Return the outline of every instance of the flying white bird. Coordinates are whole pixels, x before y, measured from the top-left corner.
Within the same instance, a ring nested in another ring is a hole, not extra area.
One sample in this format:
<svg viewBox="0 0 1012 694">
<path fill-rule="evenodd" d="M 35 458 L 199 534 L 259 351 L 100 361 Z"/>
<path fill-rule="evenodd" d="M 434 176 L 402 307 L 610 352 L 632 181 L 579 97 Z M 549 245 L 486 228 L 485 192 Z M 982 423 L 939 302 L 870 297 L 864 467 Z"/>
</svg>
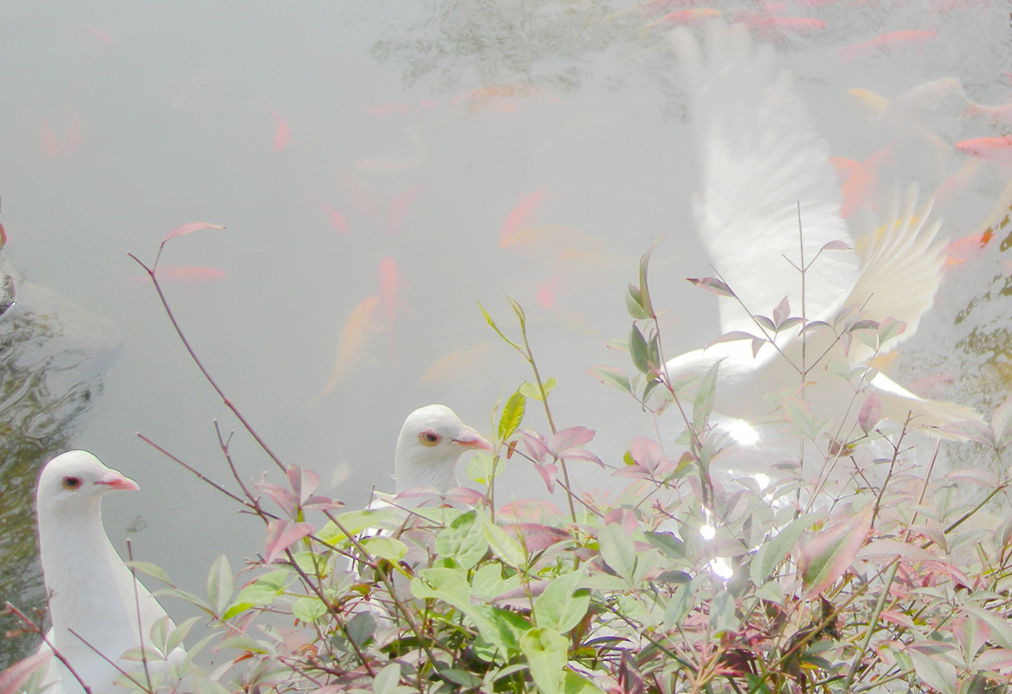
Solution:
<svg viewBox="0 0 1012 694">
<path fill-rule="evenodd" d="M 138 485 L 85 451 L 75 450 L 58 455 L 46 465 L 38 481 L 37 506 L 40 552 L 52 623 L 48 639 L 95 694 L 122 690 L 112 684 L 122 674 L 105 659 L 144 682 L 140 661 L 120 658 L 128 649 L 151 644 L 150 631 L 156 621 L 168 618 L 163 608 L 136 579 L 117 553 L 105 532 L 101 515 L 101 503 L 106 493 L 115 490 L 138 490 Z M 83 691 L 77 679 L 54 657 L 44 682 L 55 682 L 47 692 L 69 694 Z M 149 672 L 163 671 L 168 664 L 181 661 L 186 653 L 178 647 L 165 660 L 149 659 Z M 168 620 L 169 631 L 175 626 Z M 48 650 L 44 642 L 40 651 Z"/>
<path fill-rule="evenodd" d="M 706 373 L 720 361 L 714 404 L 716 412 L 755 423 L 783 418 L 764 396 L 791 389 L 811 406 L 814 414 L 830 421 L 829 435 L 846 441 L 868 392 L 876 395 L 880 414 L 902 424 L 910 413 L 914 427 L 939 427 L 955 421 L 981 419 L 973 410 L 955 404 L 921 399 L 878 372 L 861 394 L 846 378 L 828 372 L 842 364 L 860 367 L 876 353 L 856 339 L 838 339 L 854 321 L 875 321 L 885 328 L 891 318 L 906 324 L 906 331 L 882 332 L 878 353 L 890 350 L 914 332 L 923 313 L 932 305 L 943 267 L 942 244 L 935 240 L 941 222 L 929 220 L 931 201 L 918 205 L 916 186 L 896 197 L 874 233 L 855 244 L 840 212 L 840 189 L 824 142 L 819 136 L 787 70 L 778 68 L 770 46 L 753 46 L 746 28 L 717 21 L 706 24 L 703 48 L 684 26 L 668 34 L 678 56 L 687 94 L 700 171 L 700 189 L 694 203 L 695 224 L 715 271 L 737 297 L 719 296 L 721 333 L 750 333 L 761 340 L 737 339 L 683 354 L 668 361 L 665 368 L 674 384 Z M 783 321 L 790 316 L 827 323 L 802 332 L 803 321 Z M 772 319 L 779 331 L 767 321 L 760 328 L 755 313 Z M 865 322 L 865 335 L 875 335 L 874 324 Z M 838 318 L 853 306 L 846 321 Z M 863 369 L 850 375 L 856 382 Z"/>
</svg>

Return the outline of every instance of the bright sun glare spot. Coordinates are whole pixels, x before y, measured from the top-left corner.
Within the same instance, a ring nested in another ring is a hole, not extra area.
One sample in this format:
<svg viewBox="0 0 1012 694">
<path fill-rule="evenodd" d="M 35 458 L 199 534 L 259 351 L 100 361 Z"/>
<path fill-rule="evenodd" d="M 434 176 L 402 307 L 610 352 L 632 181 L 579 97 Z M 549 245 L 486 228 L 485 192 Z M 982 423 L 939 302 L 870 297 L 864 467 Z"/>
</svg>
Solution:
<svg viewBox="0 0 1012 694">
<path fill-rule="evenodd" d="M 761 491 L 764 491 L 769 485 L 771 480 L 769 476 L 763 473 L 754 473 L 753 476 Z"/>
<path fill-rule="evenodd" d="M 728 560 L 723 557 L 716 557 L 708 565 L 711 571 L 722 579 L 727 580 L 733 575 L 733 568 Z"/>
<path fill-rule="evenodd" d="M 724 427 L 737 444 L 749 446 L 755 444 L 759 439 L 759 433 L 750 423 L 744 420 L 734 419 L 724 423 Z"/>
<path fill-rule="evenodd" d="M 706 540 L 711 540 L 715 535 L 715 528 L 708 524 L 700 527 L 699 531 L 701 536 Z"/>
</svg>

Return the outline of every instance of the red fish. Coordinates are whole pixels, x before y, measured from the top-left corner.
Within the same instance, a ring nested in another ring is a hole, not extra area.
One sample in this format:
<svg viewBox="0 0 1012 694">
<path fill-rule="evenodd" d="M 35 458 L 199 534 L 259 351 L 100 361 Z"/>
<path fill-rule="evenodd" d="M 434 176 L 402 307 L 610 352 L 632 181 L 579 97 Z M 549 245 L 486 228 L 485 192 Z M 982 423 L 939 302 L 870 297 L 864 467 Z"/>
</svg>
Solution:
<svg viewBox="0 0 1012 694">
<path fill-rule="evenodd" d="M 220 268 L 205 266 L 182 266 L 166 264 L 159 264 L 157 268 L 157 277 L 160 282 L 169 282 L 196 285 L 224 279 L 227 275 L 226 271 Z M 129 278 L 133 282 L 148 282 L 149 280 L 146 276 Z"/>
<path fill-rule="evenodd" d="M 550 309 L 555 306 L 557 298 L 557 291 L 561 282 L 560 277 L 554 277 L 544 282 L 538 286 L 536 296 L 538 302 L 543 308 Z"/>
<path fill-rule="evenodd" d="M 108 46 L 113 45 L 114 41 L 111 35 L 104 29 L 96 25 L 88 24 L 84 26 L 85 31 L 96 40 L 102 44 Z"/>
<path fill-rule="evenodd" d="M 965 140 L 956 143 L 955 148 L 962 152 L 980 158 L 1005 163 L 1012 161 L 1012 135 L 990 137 L 983 137 Z"/>
<path fill-rule="evenodd" d="M 721 16 L 721 11 L 713 8 L 693 8 L 680 10 L 668 13 L 646 24 L 644 28 L 669 27 L 681 24 L 691 24 L 701 19 Z"/>
<path fill-rule="evenodd" d="M 520 201 L 509 213 L 501 226 L 499 244 L 504 249 L 514 243 L 515 238 L 522 227 L 529 223 L 534 213 L 545 197 L 546 192 L 539 190 L 525 196 Z"/>
<path fill-rule="evenodd" d="M 937 32 L 932 30 L 899 30 L 882 34 L 867 41 L 847 46 L 842 49 L 842 57 L 846 60 L 852 60 L 866 56 L 876 51 L 889 50 L 894 50 L 905 46 L 920 45 L 937 37 Z"/>
<path fill-rule="evenodd" d="M 387 213 L 387 226 L 388 230 L 393 232 L 400 231 L 403 227 L 407 212 L 412 203 L 423 189 L 423 186 L 415 186 L 406 190 L 395 197 L 390 201 Z"/>
<path fill-rule="evenodd" d="M 978 256 L 994 237 L 994 229 L 989 227 L 982 233 L 974 233 L 951 242 L 945 248 L 946 259 L 945 266 L 950 267 L 962 264 Z"/>
</svg>

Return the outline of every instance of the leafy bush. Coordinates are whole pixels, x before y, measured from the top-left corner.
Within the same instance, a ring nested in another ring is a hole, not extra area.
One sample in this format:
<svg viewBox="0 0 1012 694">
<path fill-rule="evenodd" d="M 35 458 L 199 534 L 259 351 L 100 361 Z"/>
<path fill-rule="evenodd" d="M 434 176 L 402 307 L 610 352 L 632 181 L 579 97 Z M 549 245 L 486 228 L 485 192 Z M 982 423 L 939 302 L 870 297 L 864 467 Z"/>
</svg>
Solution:
<svg viewBox="0 0 1012 694">
<path fill-rule="evenodd" d="M 938 691 L 948 693 L 1006 691 L 1012 670 L 1012 522 L 1007 515 L 1008 481 L 977 469 L 941 473 L 932 454 L 904 425 L 888 429 L 870 405 L 862 409 L 857 437 L 828 444 L 802 407 L 784 412 L 807 445 L 805 459 L 791 461 L 769 476 L 716 474 L 715 463 L 734 446 L 711 414 L 717 367 L 692 386 L 670 384 L 647 280 L 647 257 L 627 300 L 634 323 L 628 345 L 635 376 L 598 369 L 600 379 L 623 390 L 656 417 L 676 409 L 685 429 L 676 442 L 635 438 L 612 474 L 626 486 L 610 494 L 579 495 L 570 483 L 576 465 L 605 465 L 589 449 L 595 433 L 583 427 L 556 430 L 551 403 L 552 379 L 543 379 L 527 337 L 525 311 L 512 302 L 520 333 L 516 340 L 483 309 L 488 324 L 530 364 L 533 377 L 499 407 L 496 451 L 473 459 L 467 470 L 481 491 L 454 490 L 433 502 L 408 493 L 378 508 L 351 510 L 317 494 L 317 474 L 277 461 L 281 481 L 248 486 L 235 471 L 227 437 L 219 436 L 232 483 L 209 482 L 265 523 L 265 548 L 238 573 L 221 556 L 211 568 L 204 596 L 179 589 L 155 566 L 134 562 L 135 569 L 165 581 L 167 593 L 201 609 L 212 633 L 190 647 L 187 662 L 165 681 L 132 688 L 204 692 L 506 692 L 581 693 Z M 567 503 L 494 504 L 496 479 L 518 463 L 535 465 L 550 492 L 557 488 Z M 159 661 L 187 636 L 199 617 L 171 629 L 162 622 L 136 658 Z M 970 433 L 999 459 L 1010 441 L 999 411 L 989 432 L 980 426 Z M 539 432 L 522 428 L 528 407 L 544 407 L 550 431 Z M 854 470 L 837 484 L 828 472 L 845 462 Z M 780 306 L 771 323 L 784 324 L 789 308 Z M 894 326 L 849 326 L 873 334 Z M 695 390 L 691 408 L 679 395 Z M 708 288 L 731 292 L 715 279 Z M 239 421 L 260 441 L 238 410 Z M 148 270 L 157 289 L 156 266 Z"/>
</svg>

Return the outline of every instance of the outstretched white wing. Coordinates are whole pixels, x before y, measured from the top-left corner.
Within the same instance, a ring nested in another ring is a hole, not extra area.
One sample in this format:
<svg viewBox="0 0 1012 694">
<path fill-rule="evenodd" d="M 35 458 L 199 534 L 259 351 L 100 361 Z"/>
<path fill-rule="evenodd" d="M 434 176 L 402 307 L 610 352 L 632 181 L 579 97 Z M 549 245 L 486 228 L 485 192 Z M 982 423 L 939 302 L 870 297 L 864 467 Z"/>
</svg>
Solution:
<svg viewBox="0 0 1012 694">
<path fill-rule="evenodd" d="M 802 315 L 802 282 L 800 273 L 787 261 L 802 266 L 798 207 L 799 203 L 805 263 L 810 262 L 824 245 L 835 240 L 851 245 L 850 235 L 840 213 L 840 190 L 823 141 L 817 135 L 806 107 L 795 92 L 791 73 L 777 67 L 770 46 L 754 46 L 745 27 L 715 21 L 706 25 L 704 49 L 683 26 L 668 35 L 679 59 L 687 94 L 701 174 L 699 196 L 695 203 L 696 225 L 715 269 L 752 312 L 768 316 L 786 295 L 793 315 Z M 860 261 L 853 250 L 826 250 L 805 276 L 804 315 L 810 320 L 830 320 L 843 305 L 857 280 Z M 757 331 L 752 318 L 732 298 L 720 297 L 720 320 L 722 331 Z M 785 341 L 797 331 L 781 336 Z"/>
</svg>

